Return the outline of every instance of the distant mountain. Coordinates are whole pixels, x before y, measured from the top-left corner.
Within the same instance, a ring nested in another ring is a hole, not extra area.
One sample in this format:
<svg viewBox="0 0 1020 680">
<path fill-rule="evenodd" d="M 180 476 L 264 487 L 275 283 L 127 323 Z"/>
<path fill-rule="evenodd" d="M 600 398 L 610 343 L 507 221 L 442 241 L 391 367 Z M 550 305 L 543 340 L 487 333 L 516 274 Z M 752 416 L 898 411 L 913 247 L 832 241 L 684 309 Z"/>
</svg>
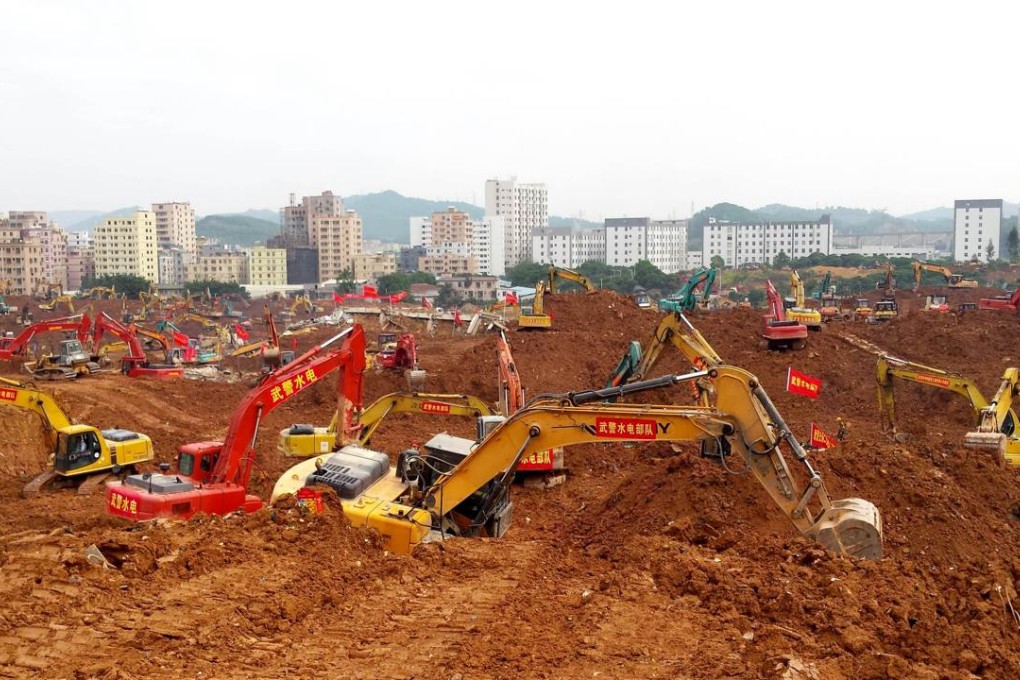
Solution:
<svg viewBox="0 0 1020 680">
<path fill-rule="evenodd" d="M 89 216 L 73 224 L 68 225 L 61 221 L 62 228 L 66 231 L 80 231 L 91 232 L 94 226 L 102 223 L 104 219 L 130 215 L 139 210 L 144 209 L 139 206 L 131 206 L 104 213 L 96 213 L 91 210 Z M 50 214 L 57 215 L 59 211 Z"/>
<path fill-rule="evenodd" d="M 435 200 L 407 197 L 391 190 L 382 192 L 344 197 L 345 208 L 356 210 L 364 225 L 364 238 L 400 243 L 409 243 L 409 218 L 416 216 L 430 216 L 433 212 L 446 210 L 450 207 L 466 212 L 474 219 L 480 219 L 484 214 L 484 208 L 463 202 Z"/>
<path fill-rule="evenodd" d="M 602 227 L 604 222 L 595 222 L 579 218 L 569 218 L 554 216 L 549 216 L 549 227 L 566 227 L 591 228 Z"/>
<path fill-rule="evenodd" d="M 221 214 L 205 216 L 198 220 L 196 224 L 196 235 L 215 238 L 225 245 L 251 246 L 258 242 L 265 244 L 268 239 L 280 233 L 280 226 L 278 222 L 271 221 L 248 216 L 244 214 Z M 251 213 L 264 211 L 247 211 Z"/>
<path fill-rule="evenodd" d="M 74 225 L 84 221 L 88 221 L 104 214 L 100 211 L 88 210 L 63 210 L 61 211 L 47 211 L 49 218 L 55 221 L 64 229 L 69 229 L 68 225 Z"/>
<path fill-rule="evenodd" d="M 280 221 L 280 211 L 267 209 L 249 209 L 242 213 L 225 213 L 231 215 L 238 215 L 257 219 L 274 223 L 279 225 Z"/>
<path fill-rule="evenodd" d="M 953 209 L 948 207 L 941 207 L 899 216 L 903 219 L 918 221 L 948 221 L 952 222 L 953 218 Z"/>
</svg>

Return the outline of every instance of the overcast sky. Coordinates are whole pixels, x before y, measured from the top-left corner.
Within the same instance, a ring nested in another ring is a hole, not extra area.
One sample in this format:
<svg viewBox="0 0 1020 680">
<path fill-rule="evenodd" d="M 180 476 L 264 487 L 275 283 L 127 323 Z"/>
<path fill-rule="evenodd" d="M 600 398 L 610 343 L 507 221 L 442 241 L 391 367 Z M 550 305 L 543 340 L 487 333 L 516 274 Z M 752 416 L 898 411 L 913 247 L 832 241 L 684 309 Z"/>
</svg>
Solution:
<svg viewBox="0 0 1020 680">
<path fill-rule="evenodd" d="M 462 2 L 169 2 L 0 0 L 0 209 L 105 209 L 170 200 L 190 200 L 200 214 L 283 206 L 290 192 L 354 194 L 393 189 L 409 196 L 484 203 L 484 180 L 496 176 L 548 184 L 550 213 L 599 219 L 610 216 L 684 217 L 705 206 L 726 200 L 753 208 L 773 202 L 809 207 L 834 205 L 887 209 L 898 214 L 950 204 L 957 198 L 1002 198 L 1015 201 L 1020 194 L 1020 79 L 1020 3 L 850 2 Z"/>
</svg>

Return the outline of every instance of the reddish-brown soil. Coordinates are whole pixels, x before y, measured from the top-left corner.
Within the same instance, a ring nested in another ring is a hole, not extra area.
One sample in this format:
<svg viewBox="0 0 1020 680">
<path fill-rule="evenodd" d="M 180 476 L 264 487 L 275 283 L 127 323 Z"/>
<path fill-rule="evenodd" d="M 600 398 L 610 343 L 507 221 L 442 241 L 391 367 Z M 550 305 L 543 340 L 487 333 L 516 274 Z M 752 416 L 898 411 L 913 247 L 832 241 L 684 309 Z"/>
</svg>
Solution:
<svg viewBox="0 0 1020 680">
<path fill-rule="evenodd" d="M 961 445 L 974 417 L 961 397 L 908 384 L 896 386 L 899 424 L 911 436 L 900 444 L 882 431 L 875 400 L 875 356 L 839 339 L 850 332 L 898 356 L 969 375 L 990 396 L 1004 367 L 1019 363 L 1014 315 L 975 311 L 962 317 L 919 313 L 913 293 L 900 293 L 904 315 L 884 326 L 830 323 L 798 353 L 769 352 L 759 345 L 762 310 L 739 309 L 694 315 L 693 321 L 726 361 L 755 372 L 795 432 L 804 439 L 812 421 L 834 433 L 838 415 L 849 424 L 849 439 L 840 448 L 811 454 L 833 498 L 866 497 L 883 511 L 886 558 L 868 563 L 830 555 L 799 535 L 753 480 L 700 457 L 692 447 L 585 446 L 569 449 L 567 483 L 550 490 L 516 489 L 514 526 L 504 540 L 462 539 L 422 547 L 412 556 L 389 555 L 370 532 L 349 528 L 335 504 L 314 518 L 284 507 L 244 516 L 135 527 L 105 515 L 101 497 L 56 491 L 23 501 L 19 489 L 46 465 L 46 444 L 37 418 L 6 407 L 0 419 L 0 677 L 140 678 L 144 677 L 559 678 L 1020 678 L 1020 600 L 1020 481 L 1015 471 Z M 113 373 L 42 386 L 79 422 L 136 429 L 152 436 L 160 461 L 171 461 L 178 444 L 222 436 L 248 382 L 136 381 Z M 646 345 L 659 316 L 611 293 L 550 295 L 555 329 L 509 335 L 528 396 L 601 386 L 632 338 Z M 430 389 L 497 399 L 495 337 L 454 335 L 446 325 L 430 337 L 412 320 Z M 271 413 L 262 427 L 253 490 L 263 496 L 292 461 L 276 453 L 276 433 L 291 422 L 327 423 L 336 404 L 333 388 L 322 383 Z M 391 454 L 444 428 L 467 437 L 474 429 L 468 421 L 405 416 L 386 421 L 371 444 Z M 819 400 L 808 400 L 783 391 L 790 365 L 824 381 Z M 404 387 L 402 376 L 368 372 L 365 401 Z M 667 349 L 653 374 L 688 371 L 677 353 Z M 113 569 L 91 566 L 82 554 L 93 543 L 115 564 Z M 302 350 L 335 331 L 322 329 L 297 338 Z M 688 400 L 684 387 L 656 395 L 663 403 Z M 365 318 L 370 341 L 378 330 L 375 318 Z M 254 359 L 233 366 L 254 372 Z M 24 376 L 8 364 L 5 376 Z"/>
</svg>

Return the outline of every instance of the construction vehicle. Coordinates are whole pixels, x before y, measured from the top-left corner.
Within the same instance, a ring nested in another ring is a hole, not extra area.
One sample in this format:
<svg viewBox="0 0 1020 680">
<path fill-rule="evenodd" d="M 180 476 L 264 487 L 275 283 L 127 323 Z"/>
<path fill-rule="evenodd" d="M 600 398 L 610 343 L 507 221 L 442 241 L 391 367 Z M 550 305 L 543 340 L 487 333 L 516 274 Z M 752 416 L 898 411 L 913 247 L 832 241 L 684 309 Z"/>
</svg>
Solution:
<svg viewBox="0 0 1020 680">
<path fill-rule="evenodd" d="M 203 346 L 198 338 L 193 338 L 182 332 L 180 328 L 170 321 L 162 320 L 156 324 L 156 330 L 161 333 L 169 330 L 173 340 L 170 359 L 173 363 L 194 364 L 207 364 L 219 362 L 222 358 L 220 353 Z M 218 346 L 221 341 L 219 336 L 221 328 L 218 324 L 209 321 L 208 326 L 216 330 L 217 336 L 215 340 Z M 190 313 L 184 316 L 190 319 L 196 318 L 203 319 Z"/>
<path fill-rule="evenodd" d="M 77 296 L 80 299 L 88 298 L 96 300 L 103 299 L 115 299 L 117 295 L 114 285 L 113 287 L 95 287 L 87 289 L 81 291 Z"/>
<path fill-rule="evenodd" d="M 295 315 L 298 309 L 302 309 L 306 314 L 312 315 L 314 311 L 314 306 L 310 299 L 307 295 L 299 295 L 294 298 L 286 313 L 291 316 Z"/>
<path fill-rule="evenodd" d="M 87 340 L 91 325 L 91 321 L 87 315 L 79 315 L 77 316 L 69 317 L 34 323 L 27 327 L 17 336 L 0 338 L 0 359 L 10 359 L 16 356 L 24 354 L 30 342 L 41 333 L 62 331 L 67 332 L 75 332 L 77 339 L 81 342 Z"/>
<path fill-rule="evenodd" d="M 366 446 L 377 429 L 389 415 L 404 413 L 432 414 L 474 418 L 495 413 L 490 406 L 480 399 L 471 395 L 455 394 L 396 392 L 382 396 L 362 411 L 358 420 L 360 431 L 351 434 L 361 446 Z M 353 422 L 351 417 L 343 419 L 341 406 L 333 417 L 328 427 L 318 427 L 308 424 L 296 424 L 281 430 L 278 449 L 283 456 L 305 458 L 338 450 L 343 440 L 336 437 L 340 421 Z"/>
<path fill-rule="evenodd" d="M 895 293 L 896 287 L 894 273 L 894 268 L 891 262 L 887 264 L 886 272 L 883 280 L 876 281 L 876 290 L 884 290 L 883 299 L 895 299 Z"/>
<path fill-rule="evenodd" d="M 698 305 L 699 300 L 697 290 L 701 285 L 701 302 L 706 304 L 710 297 L 712 288 L 717 275 L 717 270 L 713 268 L 701 268 L 693 272 L 680 289 L 667 298 L 659 300 L 658 306 L 660 311 L 681 312 L 694 310 Z"/>
<path fill-rule="evenodd" d="M 827 323 L 843 317 L 836 297 L 836 286 L 831 285 L 831 273 L 827 271 L 814 297 L 820 302 L 819 312 L 823 321 Z"/>
<path fill-rule="evenodd" d="M 500 416 L 505 420 L 525 407 L 525 394 L 522 382 L 511 351 L 511 346 L 502 329 L 497 337 L 498 375 L 499 390 L 498 407 Z M 556 448 L 537 451 L 517 461 L 516 471 L 522 473 L 546 473 L 556 470 L 562 470 L 564 466 L 564 457 L 562 448 Z M 479 440 L 484 428 L 479 427 Z"/>
<path fill-rule="evenodd" d="M 0 295 L 0 315 L 6 315 L 12 312 L 16 311 L 16 308 L 8 305 L 4 296 L 1 292 Z"/>
<path fill-rule="evenodd" d="M 943 295 L 931 295 L 926 296 L 925 303 L 922 311 L 942 313 L 948 313 L 950 310 L 950 306 L 947 300 L 947 297 Z"/>
<path fill-rule="evenodd" d="M 578 444 L 702 442 L 706 452 L 731 466 L 739 459 L 799 531 L 831 550 L 862 558 L 880 558 L 882 550 L 881 516 L 874 504 L 860 499 L 830 500 L 819 474 L 754 375 L 738 367 L 720 366 L 711 370 L 664 377 L 606 389 L 579 391 L 537 399 L 505 420 L 498 416 L 480 419 L 480 442 L 438 434 L 421 448 L 401 452 L 394 469 L 384 463 L 382 469 L 368 470 L 366 449 L 351 447 L 301 463 L 284 474 L 274 487 L 273 500 L 288 494 L 317 493 L 313 485 L 327 484 L 340 496 L 345 517 L 354 525 L 377 528 L 390 551 L 407 553 L 420 543 L 446 536 L 488 535 L 499 539 L 509 530 L 514 510 L 509 491 L 518 461 L 541 451 Z M 606 399 L 673 386 L 704 378 L 712 380 L 715 403 L 713 407 L 602 403 Z M 782 447 L 788 447 L 808 478 L 803 484 L 787 465 Z M 340 471 L 358 469 L 347 478 Z"/>
<path fill-rule="evenodd" d="M 822 327 L 822 317 L 819 311 L 805 307 L 805 292 L 803 283 L 797 271 L 791 270 L 790 279 L 791 291 L 794 297 L 784 299 L 784 305 L 787 318 L 805 325 L 809 331 L 820 331 Z"/>
<path fill-rule="evenodd" d="M 0 359 L 8 359 L 25 354 L 31 342 L 41 333 L 54 332 L 75 332 L 75 337 L 59 341 L 59 351 L 53 354 L 44 354 L 38 359 L 24 363 L 23 368 L 34 376 L 43 379 L 60 379 L 75 378 L 80 375 L 98 372 L 101 368 L 91 355 L 85 352 L 83 342 L 87 340 L 91 322 L 87 315 L 80 315 L 31 324 L 17 336 L 0 338 Z"/>
<path fill-rule="evenodd" d="M 380 350 L 376 354 L 374 360 L 376 366 L 381 369 L 403 371 L 408 383 L 409 390 L 415 392 L 423 390 L 425 385 L 426 372 L 419 368 L 417 360 L 417 345 L 415 337 L 412 333 L 401 333 L 392 344 L 380 339 Z"/>
<path fill-rule="evenodd" d="M 942 275 L 946 286 L 950 288 L 975 288 L 980 284 L 975 280 L 965 279 L 962 274 L 955 274 L 948 268 L 943 266 L 925 263 L 915 260 L 912 264 L 913 268 L 914 280 L 913 290 L 915 291 L 919 288 L 923 271 L 931 271 Z"/>
<path fill-rule="evenodd" d="M 30 481 L 22 490 L 22 497 L 34 496 L 47 486 L 77 486 L 79 494 L 85 495 L 95 490 L 109 475 L 132 469 L 136 464 L 153 460 L 154 454 L 151 441 L 146 435 L 119 429 L 100 430 L 87 425 L 74 424 L 49 394 L 11 380 L 0 378 L 0 403 L 34 412 L 41 418 L 53 456 L 53 467 Z"/>
<path fill-rule="evenodd" d="M 768 348 L 773 350 L 788 349 L 801 349 L 806 345 L 808 333 L 807 327 L 798 321 L 786 318 L 783 300 L 770 280 L 766 280 L 766 293 L 770 313 L 764 316 L 764 327 L 762 335 Z"/>
<path fill-rule="evenodd" d="M 651 298 L 643 288 L 637 287 L 632 294 L 632 298 L 639 309 L 649 309 L 653 307 Z"/>
<path fill-rule="evenodd" d="M 61 295 L 63 292 L 63 285 L 59 283 L 40 283 L 36 297 L 38 299 L 51 300 L 55 297 Z"/>
<path fill-rule="evenodd" d="M 555 266 L 550 266 L 548 270 L 548 278 L 547 289 L 549 293 L 556 294 L 556 289 L 555 285 L 556 279 L 561 279 L 575 283 L 583 287 L 587 293 L 592 293 L 598 290 L 594 283 L 586 276 L 574 270 Z"/>
<path fill-rule="evenodd" d="M 241 510 L 252 512 L 262 507 L 262 499 L 246 492 L 254 465 L 255 449 L 259 427 L 268 414 L 332 372 L 341 371 L 341 385 L 360 384 L 361 371 L 356 368 L 364 355 L 364 337 L 362 327 L 356 324 L 309 350 L 290 363 L 264 376 L 235 409 L 223 442 L 204 441 L 180 446 L 176 461 L 176 474 L 152 473 L 130 475 L 121 483 L 108 485 L 106 489 L 106 508 L 110 514 L 137 521 L 161 517 L 185 519 L 197 513 L 222 515 Z M 324 351 L 339 340 L 345 340 L 338 350 Z M 360 474 L 361 470 L 352 468 L 351 475 Z M 360 400 L 360 387 L 355 387 L 356 395 Z M 348 428 L 342 427 L 338 431 L 345 434 Z"/>
<path fill-rule="evenodd" d="M 877 323 L 880 322 L 885 322 L 898 317 L 898 305 L 895 300 L 889 300 L 887 299 L 876 302 L 870 319 Z"/>
<path fill-rule="evenodd" d="M 874 309 L 870 306 L 870 302 L 865 298 L 857 298 L 853 313 L 854 320 L 862 320 L 868 322 L 874 313 Z"/>
<path fill-rule="evenodd" d="M 253 356 L 256 352 L 261 355 L 263 364 L 262 368 L 263 372 L 270 372 L 293 359 L 293 352 L 284 353 L 281 348 L 279 334 L 273 317 L 268 305 L 264 305 L 263 314 L 263 321 L 267 328 L 267 339 L 248 343 L 233 350 L 230 356 Z"/>
<path fill-rule="evenodd" d="M 66 306 L 68 315 L 74 314 L 73 298 L 69 295 L 59 295 L 48 302 L 39 304 L 39 309 L 47 311 L 53 311 L 60 305 Z"/>
<path fill-rule="evenodd" d="M 93 352 L 99 355 L 104 335 L 108 333 L 127 345 L 128 355 L 121 357 L 121 372 L 129 377 L 146 377 L 160 379 L 170 379 L 182 377 L 185 370 L 172 362 L 172 350 L 170 344 L 162 335 L 144 330 L 145 337 L 159 338 L 159 343 L 164 355 L 164 363 L 152 363 L 148 358 L 138 337 L 139 331 L 136 327 L 125 327 L 103 311 L 96 319 L 93 330 Z"/>
<path fill-rule="evenodd" d="M 518 328 L 523 330 L 542 329 L 549 329 L 552 325 L 552 317 L 544 312 L 544 299 L 546 292 L 546 285 L 544 281 L 539 281 L 536 285 L 535 293 L 532 301 L 532 305 L 519 307 Z"/>
<path fill-rule="evenodd" d="M 978 300 L 978 309 L 985 310 L 998 310 L 1012 312 L 1017 312 L 1020 308 L 1020 285 L 1009 295 L 997 296 L 993 298 L 983 298 Z"/>
<path fill-rule="evenodd" d="M 7 296 L 11 294 L 13 283 L 12 279 L 0 279 L 0 295 Z"/>
<path fill-rule="evenodd" d="M 974 414 L 978 429 L 965 436 L 964 445 L 973 448 L 996 448 L 1011 465 L 1020 466 L 1020 439 L 1016 438 L 1017 417 L 1012 408 L 1012 399 L 1016 396 L 1018 369 L 1011 367 L 1005 369 L 998 392 L 990 403 L 972 380 L 960 374 L 897 358 L 887 354 L 879 355 L 876 366 L 877 394 L 883 429 L 896 433 L 896 413 L 892 378 L 896 378 L 957 393 L 967 399 Z"/>
</svg>

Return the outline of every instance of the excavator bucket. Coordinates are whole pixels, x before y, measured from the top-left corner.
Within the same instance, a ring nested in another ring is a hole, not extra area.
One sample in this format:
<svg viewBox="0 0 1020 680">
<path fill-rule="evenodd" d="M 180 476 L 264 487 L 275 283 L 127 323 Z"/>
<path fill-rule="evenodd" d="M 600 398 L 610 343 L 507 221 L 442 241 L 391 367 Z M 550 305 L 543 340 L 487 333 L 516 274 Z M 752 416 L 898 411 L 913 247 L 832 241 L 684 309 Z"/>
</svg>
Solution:
<svg viewBox="0 0 1020 680">
<path fill-rule="evenodd" d="M 966 434 L 964 440 L 964 446 L 967 448 L 983 450 L 1000 451 L 1004 449 L 1004 443 L 1007 437 L 999 432 L 989 432 L 973 431 Z"/>
<path fill-rule="evenodd" d="M 405 376 L 407 380 L 408 389 L 412 392 L 425 392 L 427 374 L 425 370 L 419 369 L 409 369 L 405 371 Z"/>
<path fill-rule="evenodd" d="M 807 533 L 811 537 L 828 550 L 862 559 L 880 559 L 882 555 L 882 523 L 878 508 L 872 503 L 862 499 L 850 498 L 833 502 L 831 507 L 823 513 Z"/>
</svg>

